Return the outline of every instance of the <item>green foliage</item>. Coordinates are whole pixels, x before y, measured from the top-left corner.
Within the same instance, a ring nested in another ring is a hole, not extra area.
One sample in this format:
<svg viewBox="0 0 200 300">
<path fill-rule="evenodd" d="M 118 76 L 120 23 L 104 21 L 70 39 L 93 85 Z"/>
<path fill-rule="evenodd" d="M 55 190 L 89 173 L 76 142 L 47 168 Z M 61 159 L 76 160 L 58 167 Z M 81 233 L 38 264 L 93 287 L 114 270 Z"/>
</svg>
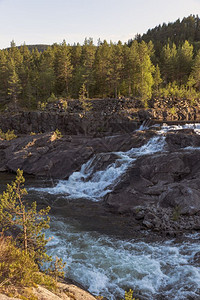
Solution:
<svg viewBox="0 0 200 300">
<path fill-rule="evenodd" d="M 174 106 L 170 109 L 170 113 L 173 115 L 177 114 L 176 113 L 176 108 Z"/>
<path fill-rule="evenodd" d="M 53 134 L 51 138 L 51 141 L 58 140 L 56 139 L 61 139 L 63 136 L 61 132 L 57 129 L 56 129 Z"/>
<path fill-rule="evenodd" d="M 18 97 L 18 94 L 20 94 L 22 88 L 20 82 L 18 75 L 16 71 L 16 66 L 14 61 L 11 57 L 10 64 L 8 66 L 9 71 L 8 84 L 8 94 L 13 101 L 16 102 Z"/>
<path fill-rule="evenodd" d="M 87 85 L 83 84 L 80 89 L 79 94 L 79 100 L 82 101 L 86 100 L 87 98 L 87 93 L 86 86 Z"/>
<path fill-rule="evenodd" d="M 0 292 L 12 297 L 16 297 L 25 300 L 36 300 L 37 298 L 33 293 L 31 287 L 37 287 L 38 284 L 44 286 L 50 290 L 58 292 L 57 285 L 58 277 L 63 277 L 65 264 L 57 257 L 49 269 L 49 274 L 40 271 L 40 266 L 45 261 L 52 261 L 50 257 L 47 256 L 45 246 L 47 242 L 44 235 L 44 230 L 49 227 L 49 220 L 48 213 L 50 208 L 37 210 L 36 201 L 30 205 L 23 199 L 27 192 L 23 186 L 25 181 L 22 171 L 18 170 L 15 181 L 7 185 L 7 188 L 0 197 L 0 227 L 2 231 L 0 238 Z M 12 230 L 18 228 L 19 233 L 14 240 L 10 237 L 5 237 L 4 234 L 8 229 L 12 232 Z"/>
<path fill-rule="evenodd" d="M 83 84 L 79 92 L 79 100 L 81 103 L 82 108 L 84 112 L 87 112 L 91 110 L 92 108 L 92 103 L 88 100 L 86 96 L 87 94 L 87 92 L 85 84 Z"/>
<path fill-rule="evenodd" d="M 18 169 L 17 172 L 16 180 L 10 184 L 7 185 L 7 189 L 0 196 L 0 223 L 1 227 L 5 230 L 12 229 L 13 226 L 20 226 L 20 232 L 17 237 L 16 240 L 18 243 L 23 245 L 22 247 L 25 253 L 31 255 L 37 261 L 41 264 L 50 258 L 47 256 L 45 247 L 48 241 L 46 240 L 44 235 L 43 230 L 49 228 L 49 224 L 50 218 L 49 219 L 48 214 L 50 207 L 37 211 L 37 205 L 35 201 L 30 205 L 24 200 L 24 196 L 27 195 L 27 190 L 23 187 L 25 180 L 23 176 L 23 171 Z"/>
<path fill-rule="evenodd" d="M 152 29 L 149 29 L 147 33 L 142 36 L 143 37 L 139 36 L 136 38 L 139 40 L 143 40 L 146 42 L 152 41 L 155 46 L 157 52 L 160 46 L 161 47 L 169 41 L 172 43 L 175 43 L 178 47 L 178 44 L 183 44 L 185 40 L 189 40 L 190 42 L 195 44 L 196 43 L 200 41 L 200 20 L 198 15 L 191 15 L 187 17 L 184 17 L 182 20 L 178 19 L 174 22 L 167 23 L 169 24 L 164 23 L 161 25 L 159 25 Z"/>
<path fill-rule="evenodd" d="M 162 80 L 159 65 L 158 67 L 158 63 L 155 68 L 155 71 L 153 75 L 154 79 L 154 88 L 157 92 L 159 88 L 159 87 L 162 82 Z"/>
<path fill-rule="evenodd" d="M 32 284 L 35 280 L 35 273 L 39 272 L 38 267 L 34 261 L 33 257 L 31 255 L 27 255 L 23 249 L 17 248 L 12 240 L 4 239 L 1 236 L 0 241 L 1 248 L 0 253 L 0 278 L 1 286 L 8 284 L 19 284 L 25 286 Z"/>
<path fill-rule="evenodd" d="M 133 298 L 133 290 L 131 289 L 127 292 L 126 290 L 125 292 L 125 296 L 124 300 L 140 300 L 138 299 Z"/>
<path fill-rule="evenodd" d="M 37 107 L 39 110 L 45 110 L 47 106 L 47 102 L 40 102 L 39 100 Z"/>
<path fill-rule="evenodd" d="M 174 207 L 172 218 L 173 221 L 177 221 L 179 218 L 181 214 L 180 212 L 180 208 L 181 207 L 178 206 Z"/>
<path fill-rule="evenodd" d="M 193 82 L 191 78 L 187 85 L 183 85 L 179 86 L 175 81 L 173 83 L 169 83 L 166 87 L 162 88 L 159 88 L 158 92 L 157 90 L 157 96 L 166 98 L 173 97 L 180 98 L 178 99 L 184 98 L 192 101 L 195 99 L 196 99 L 200 98 L 200 93 L 192 87 Z"/>
<path fill-rule="evenodd" d="M 64 41 L 60 44 L 55 44 L 49 47 L 45 47 L 43 53 L 24 45 L 19 48 L 13 43 L 9 50 L 0 50 L 0 97 L 5 100 L 10 99 L 14 110 L 19 104 L 28 109 L 37 109 L 44 110 L 48 102 L 54 102 L 61 97 L 66 98 L 79 98 L 84 107 L 84 111 L 91 110 L 91 104 L 87 99 L 102 97 L 115 97 L 124 96 L 141 98 L 145 107 L 152 95 L 160 97 L 159 90 L 164 89 L 163 94 L 167 94 L 170 84 L 176 83 L 178 90 L 182 90 L 182 85 L 187 86 L 190 93 L 189 97 L 194 99 L 193 94 L 200 91 L 199 68 L 200 63 L 198 48 L 200 44 L 200 25 L 199 17 L 190 16 L 174 23 L 157 27 L 142 38 L 138 35 L 135 40 L 123 45 L 120 40 L 117 44 L 98 41 L 98 46 L 95 46 L 91 38 L 85 40 L 83 45 L 78 44 L 70 45 Z M 160 33 L 170 27 L 171 33 L 164 34 Z M 179 33 L 181 27 L 183 32 Z M 177 32 L 173 31 L 176 27 Z M 166 39 L 167 34 L 170 38 Z M 190 82 L 193 77 L 193 83 Z"/>
<path fill-rule="evenodd" d="M 51 95 L 47 100 L 48 103 L 52 103 L 57 101 L 57 98 L 54 93 L 51 93 Z"/>
<path fill-rule="evenodd" d="M 56 255 L 56 258 L 51 264 L 47 272 L 48 272 L 48 274 L 52 276 L 55 280 L 57 284 L 57 282 L 59 277 L 65 278 L 64 277 L 65 273 L 64 269 L 66 265 L 67 264 L 62 262 L 64 261 L 60 258 L 59 259 Z"/>
<path fill-rule="evenodd" d="M 67 100 L 63 100 L 62 102 L 62 106 L 65 111 L 67 111 L 68 105 L 68 104 Z"/>
<path fill-rule="evenodd" d="M 18 137 L 14 134 L 14 130 L 8 130 L 5 134 L 0 128 L 0 139 L 1 139 L 9 141 L 14 139 Z"/>
<path fill-rule="evenodd" d="M 53 278 L 45 274 L 40 272 L 37 264 L 36 264 L 34 255 L 27 253 L 22 249 L 16 246 L 16 244 L 11 238 L 2 236 L 1 234 L 0 239 L 0 290 L 6 290 L 10 287 L 15 286 L 15 291 L 17 286 L 25 287 L 30 286 L 35 286 L 38 284 L 43 285 L 51 289 L 55 288 L 56 284 Z M 29 294 L 28 299 L 32 299 Z"/>
</svg>

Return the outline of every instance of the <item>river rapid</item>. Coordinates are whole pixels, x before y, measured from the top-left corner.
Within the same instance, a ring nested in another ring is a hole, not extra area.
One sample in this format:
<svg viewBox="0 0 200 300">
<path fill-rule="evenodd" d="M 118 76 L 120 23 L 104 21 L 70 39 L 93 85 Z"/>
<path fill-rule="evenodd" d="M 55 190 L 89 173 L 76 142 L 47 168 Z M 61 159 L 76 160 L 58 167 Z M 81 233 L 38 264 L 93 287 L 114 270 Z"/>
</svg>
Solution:
<svg viewBox="0 0 200 300">
<path fill-rule="evenodd" d="M 79 283 L 93 294 L 103 296 L 110 300 L 121 299 L 124 295 L 124 290 L 133 289 L 135 295 L 141 299 L 174 299 L 178 300 L 189 299 L 200 299 L 200 261 L 194 261 L 195 254 L 200 251 L 200 233 L 192 233 L 172 239 L 168 239 L 157 236 L 149 231 L 129 232 L 129 221 L 123 216 L 105 216 L 101 210 L 100 205 L 103 196 L 110 192 L 119 181 L 128 168 L 130 164 L 143 155 L 165 151 L 165 138 L 164 133 L 169 130 L 182 129 L 181 125 L 176 127 L 161 126 L 156 135 L 140 148 L 134 148 L 126 152 L 113 153 L 115 157 L 114 161 L 103 170 L 94 168 L 103 155 L 96 156 L 82 166 L 81 170 L 72 174 L 69 179 L 56 182 L 35 179 L 30 177 L 26 177 L 26 187 L 29 193 L 28 197 L 30 201 L 35 200 L 41 205 L 54 204 L 51 213 L 51 226 L 46 235 L 53 238 L 48 244 L 48 254 L 60 257 L 66 262 L 66 276 Z M 5 173 L 1 178 L 1 190 L 5 189 L 5 183 L 11 181 L 14 177 Z M 196 133 L 200 134 L 200 126 L 196 123 L 195 128 Z M 62 207 L 57 207 L 55 203 L 62 203 Z M 87 211 L 90 211 L 91 218 L 87 216 Z M 185 125 L 186 129 L 194 125 Z M 185 149 L 188 151 L 193 149 Z"/>
</svg>

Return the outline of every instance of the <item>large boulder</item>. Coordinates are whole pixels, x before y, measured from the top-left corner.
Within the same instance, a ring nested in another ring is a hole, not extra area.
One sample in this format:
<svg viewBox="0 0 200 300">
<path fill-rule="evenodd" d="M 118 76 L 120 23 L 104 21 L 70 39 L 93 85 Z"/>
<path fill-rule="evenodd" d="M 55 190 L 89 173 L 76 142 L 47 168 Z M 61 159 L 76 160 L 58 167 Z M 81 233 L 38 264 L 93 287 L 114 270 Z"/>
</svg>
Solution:
<svg viewBox="0 0 200 300">
<path fill-rule="evenodd" d="M 154 205 L 158 207 L 169 208 L 179 208 L 181 214 L 193 215 L 200 212 L 200 151 L 184 151 L 186 152 L 163 153 L 145 156 L 141 157 L 130 166 L 126 174 L 122 177 L 120 182 L 109 195 L 105 196 L 105 203 L 113 210 L 120 212 L 124 211 L 129 212 L 133 210 L 135 206 L 139 206 L 146 207 L 150 205 Z"/>
</svg>

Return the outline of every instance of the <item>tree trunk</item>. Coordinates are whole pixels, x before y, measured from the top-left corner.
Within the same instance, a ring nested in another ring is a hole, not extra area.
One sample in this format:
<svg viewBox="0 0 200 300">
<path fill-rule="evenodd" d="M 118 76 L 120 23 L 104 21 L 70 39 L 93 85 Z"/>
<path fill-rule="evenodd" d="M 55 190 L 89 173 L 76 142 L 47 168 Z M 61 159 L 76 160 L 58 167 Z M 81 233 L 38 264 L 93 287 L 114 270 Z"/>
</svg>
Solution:
<svg viewBox="0 0 200 300">
<path fill-rule="evenodd" d="M 24 242 L 23 240 L 24 246 L 24 248 L 26 255 L 28 250 L 27 234 L 26 219 L 26 213 L 24 208 L 23 211 L 23 228 Z"/>
</svg>

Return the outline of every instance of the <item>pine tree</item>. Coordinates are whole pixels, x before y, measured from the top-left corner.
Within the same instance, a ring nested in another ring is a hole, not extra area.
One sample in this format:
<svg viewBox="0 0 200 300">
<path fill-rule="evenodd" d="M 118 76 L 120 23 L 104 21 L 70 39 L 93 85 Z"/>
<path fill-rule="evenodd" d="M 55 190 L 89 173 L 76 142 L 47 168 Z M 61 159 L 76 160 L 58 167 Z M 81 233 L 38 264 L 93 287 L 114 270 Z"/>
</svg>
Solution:
<svg viewBox="0 0 200 300">
<path fill-rule="evenodd" d="M 70 90 L 72 95 L 72 97 L 77 98 L 79 97 L 79 92 L 80 88 L 84 81 L 83 76 L 82 78 L 83 71 L 82 62 L 81 64 L 82 49 L 81 45 L 78 43 L 73 46 L 71 50 L 71 61 L 73 69 L 72 70 L 72 75 L 71 86 Z"/>
<path fill-rule="evenodd" d="M 1 50 L 0 53 L 0 95 L 5 98 L 7 98 L 6 97 L 8 93 L 8 80 L 9 76 L 8 63 L 7 58 L 8 54 L 7 51 L 5 51 Z"/>
<path fill-rule="evenodd" d="M 140 62 L 139 61 L 139 45 L 137 41 L 135 40 L 134 40 L 130 48 L 130 51 L 128 59 L 126 64 L 124 70 L 127 70 L 128 81 L 129 91 L 129 97 L 132 93 L 135 97 L 137 94 L 138 76 L 139 69 L 138 67 Z"/>
<path fill-rule="evenodd" d="M 91 110 L 92 109 L 92 105 L 87 98 L 87 93 L 88 95 L 87 91 L 86 86 L 84 83 L 81 87 L 80 91 L 79 92 L 79 100 L 81 103 L 82 108 L 84 112 L 85 113 Z"/>
<path fill-rule="evenodd" d="M 53 66 L 54 54 L 50 47 L 46 51 L 41 54 L 40 61 L 39 69 L 38 86 L 38 91 L 39 97 L 42 101 L 47 100 L 54 91 L 56 77 L 55 76 L 54 68 Z"/>
<path fill-rule="evenodd" d="M 64 278 L 65 273 L 64 269 L 66 265 L 66 263 L 63 263 L 63 262 L 62 258 L 58 258 L 56 255 L 55 261 L 52 262 L 48 270 L 48 274 L 54 277 L 54 278 L 57 284 L 59 277 Z"/>
<path fill-rule="evenodd" d="M 111 47 L 110 64 L 110 70 L 109 79 L 111 87 L 113 91 L 115 99 L 119 94 L 119 88 L 120 82 L 122 78 L 123 67 L 123 59 L 122 44 L 120 40 L 117 45 L 111 43 Z"/>
<path fill-rule="evenodd" d="M 81 67 L 82 74 L 82 78 L 83 82 L 86 86 L 87 94 L 87 98 L 91 97 L 94 87 L 95 82 L 94 79 L 94 68 L 93 68 L 95 57 L 96 48 L 93 43 L 93 39 L 91 38 L 87 39 L 85 39 L 84 44 L 82 47 L 82 54 L 81 59 L 82 69 Z"/>
<path fill-rule="evenodd" d="M 94 66 L 95 86 L 95 91 L 98 95 L 102 97 L 106 97 L 109 93 L 109 84 L 108 79 L 110 74 L 111 68 L 109 61 L 110 62 L 111 49 L 108 43 L 104 40 L 103 43 L 100 43 L 97 49 L 95 57 Z"/>
<path fill-rule="evenodd" d="M 16 71 L 16 70 L 15 64 L 12 58 L 9 65 L 9 71 L 8 88 L 8 94 L 13 102 L 15 107 L 16 108 L 18 97 L 18 96 L 21 92 L 21 88 L 22 89 L 20 81 L 18 75 Z"/>
<path fill-rule="evenodd" d="M 44 235 L 43 230 L 49 228 L 49 220 L 48 213 L 51 207 L 37 211 L 37 206 L 35 201 L 30 205 L 24 200 L 24 196 L 27 195 L 27 190 L 23 187 L 25 180 L 23 176 L 23 171 L 18 169 L 17 172 L 16 180 L 10 184 L 7 185 L 7 188 L 0 197 L 0 223 L 1 227 L 5 230 L 17 226 L 19 226 L 21 230 L 20 234 L 16 237 L 18 242 L 22 242 L 25 253 L 34 256 L 35 260 L 41 263 L 49 258 L 46 254 L 45 246 L 47 242 Z"/>
</svg>

